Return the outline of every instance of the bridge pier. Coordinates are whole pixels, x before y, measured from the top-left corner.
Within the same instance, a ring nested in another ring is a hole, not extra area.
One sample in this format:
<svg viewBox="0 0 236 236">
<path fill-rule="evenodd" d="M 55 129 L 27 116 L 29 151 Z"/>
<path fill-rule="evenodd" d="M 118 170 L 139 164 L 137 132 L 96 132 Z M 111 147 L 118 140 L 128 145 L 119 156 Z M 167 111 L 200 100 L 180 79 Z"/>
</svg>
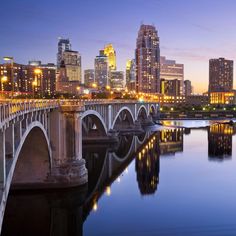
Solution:
<svg viewBox="0 0 236 236">
<path fill-rule="evenodd" d="M 82 157 L 82 125 L 81 112 L 82 112 L 78 106 L 64 106 L 58 111 L 53 111 L 50 117 L 50 126 L 51 130 L 50 133 L 50 137 L 52 148 L 52 156 L 53 158 L 51 179 L 60 185 L 71 186 L 81 185 L 87 183 L 88 178 L 87 174 L 87 170 L 85 166 L 85 161 Z"/>
</svg>

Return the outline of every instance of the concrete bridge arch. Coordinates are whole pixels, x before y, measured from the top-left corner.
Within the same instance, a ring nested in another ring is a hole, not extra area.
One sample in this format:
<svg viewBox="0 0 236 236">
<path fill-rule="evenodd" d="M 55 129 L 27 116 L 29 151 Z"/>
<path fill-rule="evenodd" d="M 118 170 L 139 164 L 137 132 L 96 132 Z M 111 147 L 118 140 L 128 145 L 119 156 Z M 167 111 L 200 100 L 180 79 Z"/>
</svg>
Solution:
<svg viewBox="0 0 236 236">
<path fill-rule="evenodd" d="M 126 126 L 132 126 L 134 124 L 135 120 L 135 118 L 130 108 L 126 106 L 125 106 L 121 108 L 118 112 L 114 118 L 114 120 L 113 120 L 111 128 L 113 129 L 117 128 L 115 126 L 119 120 L 119 118 L 121 122 L 122 122 L 126 121 Z M 122 119 L 126 118 L 125 119 L 125 120 Z M 125 116 L 127 117 L 124 117 Z"/>
</svg>

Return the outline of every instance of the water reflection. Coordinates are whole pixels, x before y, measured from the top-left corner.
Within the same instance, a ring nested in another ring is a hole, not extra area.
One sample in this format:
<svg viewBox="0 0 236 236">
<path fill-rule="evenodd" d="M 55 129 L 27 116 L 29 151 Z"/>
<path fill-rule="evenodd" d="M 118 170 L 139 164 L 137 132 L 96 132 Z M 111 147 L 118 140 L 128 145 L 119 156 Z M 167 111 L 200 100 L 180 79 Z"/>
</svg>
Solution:
<svg viewBox="0 0 236 236">
<path fill-rule="evenodd" d="M 178 128 L 159 131 L 155 133 L 145 133 L 139 136 L 125 135 L 119 137 L 119 142 L 115 145 L 83 145 L 83 156 L 86 161 L 86 166 L 88 170 L 89 181 L 87 185 L 82 188 L 69 189 L 64 191 L 34 192 L 12 192 L 9 197 L 3 225 L 3 231 L 2 235 L 10 236 L 15 235 L 59 235 L 66 236 L 83 235 L 83 229 L 90 218 L 100 212 L 99 208 L 101 204 L 100 199 L 105 195 L 112 199 L 115 195 L 111 187 L 115 181 L 122 181 L 118 186 L 122 186 L 123 181 L 122 177 L 128 176 L 128 167 L 133 160 L 135 161 L 130 165 L 135 167 L 135 171 L 130 168 L 129 170 L 136 180 L 133 184 L 139 188 L 139 194 L 147 196 L 157 194 L 161 195 L 161 190 L 158 186 L 160 181 L 159 175 L 166 186 L 172 187 L 164 199 L 168 199 L 171 191 L 178 196 L 182 191 L 175 192 L 173 185 L 166 184 L 167 178 L 171 178 L 173 173 L 169 172 L 163 179 L 163 174 L 160 173 L 160 156 L 180 154 L 184 156 L 183 149 L 184 147 L 183 142 L 190 139 L 193 144 L 197 140 L 191 139 L 197 132 L 189 129 Z M 220 159 L 229 158 L 232 154 L 233 135 L 235 134 L 235 127 L 228 124 L 217 124 L 208 128 L 208 144 L 204 140 L 206 149 L 204 149 L 203 159 L 206 160 L 208 155 L 210 159 Z M 198 139 L 206 138 L 206 129 L 203 131 L 199 131 L 199 136 L 195 136 Z M 175 163 L 172 171 L 179 170 L 179 165 L 178 158 L 174 158 Z M 179 185 L 187 183 L 184 175 L 182 181 L 179 181 Z M 94 232 L 99 228 L 99 224 L 94 225 Z M 199 165 L 193 165 L 188 168 L 197 168 Z M 180 177 L 180 172 L 176 172 L 176 178 Z M 190 160 L 191 156 L 187 155 L 186 160 Z M 163 161 L 170 161 L 166 157 Z M 114 203 L 114 211 L 117 210 Z M 96 214 L 90 214 L 97 210 Z M 134 180 L 130 177 L 129 181 Z M 182 203 L 182 207 L 186 206 Z M 129 212 L 130 215 L 135 214 Z M 178 162 L 178 168 L 176 166 Z"/>
<path fill-rule="evenodd" d="M 229 124 L 217 124 L 210 126 L 208 129 L 208 154 L 210 159 L 216 159 L 221 160 L 232 157 L 232 137 L 235 133 L 235 127 Z"/>
<path fill-rule="evenodd" d="M 172 129 L 164 130 L 160 131 L 160 151 L 161 155 L 165 155 L 174 154 L 177 152 L 183 152 L 183 141 L 184 141 L 183 137 L 184 129 L 180 128 L 176 129 Z"/>
<path fill-rule="evenodd" d="M 24 235 L 25 236 L 29 235 L 40 236 L 44 235 L 57 236 L 61 235 L 66 236 L 83 236 L 83 223 L 82 219 L 83 205 L 87 190 L 85 185 L 83 188 L 77 188 L 60 191 L 56 190 L 50 191 L 34 191 L 12 192 L 9 196 L 2 229 L 2 236 Z"/>
<path fill-rule="evenodd" d="M 153 194 L 156 192 L 159 181 L 160 158 L 159 137 L 159 133 L 155 134 L 151 138 L 138 153 L 135 160 L 135 164 L 137 176 L 137 180 L 140 192 L 142 195 L 146 195 Z"/>
</svg>

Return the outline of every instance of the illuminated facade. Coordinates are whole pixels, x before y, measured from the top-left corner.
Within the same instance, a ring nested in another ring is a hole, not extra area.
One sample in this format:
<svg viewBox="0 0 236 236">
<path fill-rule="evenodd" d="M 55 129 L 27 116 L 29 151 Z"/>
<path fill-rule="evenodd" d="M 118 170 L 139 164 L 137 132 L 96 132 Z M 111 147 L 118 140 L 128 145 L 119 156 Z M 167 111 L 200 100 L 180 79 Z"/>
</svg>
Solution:
<svg viewBox="0 0 236 236">
<path fill-rule="evenodd" d="M 110 74 L 110 85 L 113 90 L 120 90 L 124 89 L 124 72 L 122 71 L 111 71 Z"/>
<path fill-rule="evenodd" d="M 167 60 L 166 57 L 160 57 L 160 79 L 164 81 L 168 81 L 165 83 L 169 85 L 164 88 L 166 89 L 161 89 L 161 93 L 171 96 L 179 96 L 185 94 L 183 93 L 184 77 L 184 66 L 183 64 L 179 64 L 174 60 Z"/>
<path fill-rule="evenodd" d="M 77 81 L 81 83 L 82 79 L 81 81 L 81 57 L 78 51 L 67 50 L 63 52 L 62 56 L 62 60 L 64 63 L 66 70 L 66 75 L 68 79 L 68 81 Z"/>
<path fill-rule="evenodd" d="M 116 70 L 116 51 L 114 49 L 112 44 L 109 44 L 105 46 L 104 49 L 104 55 L 106 55 L 108 59 L 108 62 L 109 70 L 112 71 Z"/>
<path fill-rule="evenodd" d="M 51 96 L 55 95 L 56 72 L 56 68 L 55 64 L 51 63 L 46 64 L 42 64 L 41 61 L 37 61 L 37 64 L 33 64 L 29 61 L 29 65 L 25 65 L 14 63 L 13 69 L 14 77 L 13 82 L 14 80 L 14 91 L 27 95 L 32 95 L 34 91 L 35 95 L 41 97 L 46 96 Z M 10 64 L 7 63 L 0 65 L 1 91 L 7 93 L 9 93 L 12 89 L 11 79 L 12 75 L 12 69 Z M 35 72 L 36 68 L 40 72 L 36 74 Z M 5 76 L 6 81 L 1 80 Z"/>
<path fill-rule="evenodd" d="M 136 52 L 135 50 L 136 60 L 136 92 L 153 93 L 160 93 L 160 56 L 159 39 L 156 28 L 151 25 L 141 25 L 138 33 L 138 37 L 136 43 Z"/>
<path fill-rule="evenodd" d="M 56 91 L 63 94 L 74 94 L 74 95 L 78 93 L 77 88 L 78 87 L 80 86 L 80 81 L 69 81 L 68 78 L 67 73 L 67 69 L 63 62 L 62 62 L 59 70 L 58 70 L 56 82 Z"/>
<path fill-rule="evenodd" d="M 210 103 L 213 104 L 236 104 L 235 97 L 235 92 L 211 92 L 210 95 Z"/>
<path fill-rule="evenodd" d="M 84 70 L 84 82 L 85 86 L 89 87 L 93 87 L 93 85 L 95 82 L 95 73 L 94 69 L 86 69 L 88 70 Z"/>
<path fill-rule="evenodd" d="M 128 60 L 126 64 L 126 86 L 129 91 L 135 91 L 136 77 L 136 64 L 134 59 L 132 60 Z"/>
<path fill-rule="evenodd" d="M 209 87 L 208 91 L 209 93 L 214 92 L 231 92 L 233 88 L 233 61 L 231 60 L 227 60 L 223 58 L 218 58 L 220 59 L 210 59 L 209 64 Z"/>
<path fill-rule="evenodd" d="M 95 81 L 98 87 L 99 88 L 101 89 L 106 87 L 108 84 L 108 72 L 109 74 L 108 60 L 107 56 L 104 55 L 102 50 L 101 52 L 100 50 L 100 55 L 98 56 L 96 56 L 94 64 L 95 70 Z"/>
<path fill-rule="evenodd" d="M 160 91 L 161 93 L 166 95 L 169 96 L 181 96 L 179 95 L 183 92 L 181 92 L 181 81 L 177 79 L 171 80 L 169 80 L 161 79 L 161 86 L 160 84 L 161 91 Z"/>
</svg>

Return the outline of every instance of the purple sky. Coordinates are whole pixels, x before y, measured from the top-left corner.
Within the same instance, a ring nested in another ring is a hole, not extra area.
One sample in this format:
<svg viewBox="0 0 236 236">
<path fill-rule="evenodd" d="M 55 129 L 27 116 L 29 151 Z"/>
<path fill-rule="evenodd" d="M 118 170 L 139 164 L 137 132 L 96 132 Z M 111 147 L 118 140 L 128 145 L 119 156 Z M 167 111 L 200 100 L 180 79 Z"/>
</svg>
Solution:
<svg viewBox="0 0 236 236">
<path fill-rule="evenodd" d="M 43 0 L 39 1 L 27 0 L 9 0 L 1 2 L 0 41 L 0 57 L 7 55 L 14 56 L 16 62 L 26 63 L 31 59 L 38 59 L 44 62 L 56 62 L 57 38 L 61 36 L 70 38 L 74 50 L 78 50 L 82 55 L 82 69 L 93 68 L 94 58 L 106 43 L 113 43 L 116 50 L 118 69 L 124 70 L 127 59 L 133 58 L 137 33 L 141 22 L 148 24 L 154 24 L 158 30 L 161 48 L 161 55 L 185 64 L 185 78 L 192 80 L 196 92 L 202 92 L 208 89 L 208 58 L 223 57 L 230 59 L 236 59 L 236 18 L 235 14 L 236 0 L 138 0 L 121 0 L 117 1 L 103 0 Z"/>
</svg>

